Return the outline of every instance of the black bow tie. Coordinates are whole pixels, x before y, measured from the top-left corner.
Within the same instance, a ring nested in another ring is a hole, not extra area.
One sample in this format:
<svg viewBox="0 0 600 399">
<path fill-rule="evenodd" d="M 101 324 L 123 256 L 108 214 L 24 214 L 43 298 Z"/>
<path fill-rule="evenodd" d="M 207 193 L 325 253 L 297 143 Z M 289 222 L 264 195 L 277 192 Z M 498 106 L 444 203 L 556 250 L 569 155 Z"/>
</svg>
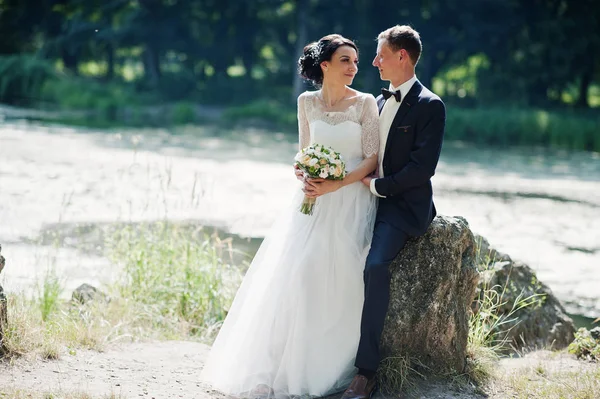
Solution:
<svg viewBox="0 0 600 399">
<path fill-rule="evenodd" d="M 382 87 L 381 92 L 383 96 L 386 100 L 390 98 L 392 96 L 394 96 L 397 102 L 401 102 L 401 94 L 400 90 L 392 91 L 389 90 Z"/>
</svg>

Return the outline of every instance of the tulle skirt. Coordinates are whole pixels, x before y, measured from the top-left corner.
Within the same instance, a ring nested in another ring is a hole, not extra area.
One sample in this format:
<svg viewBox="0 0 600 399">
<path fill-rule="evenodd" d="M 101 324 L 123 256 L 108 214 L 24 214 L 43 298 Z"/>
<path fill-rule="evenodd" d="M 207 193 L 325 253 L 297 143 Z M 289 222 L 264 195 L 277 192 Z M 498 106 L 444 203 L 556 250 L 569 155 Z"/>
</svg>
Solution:
<svg viewBox="0 0 600 399">
<path fill-rule="evenodd" d="M 360 336 L 360 324 L 364 293 L 363 272 L 366 258 L 371 242 L 377 200 L 360 181 L 318 198 L 313 215 L 304 215 L 298 211 L 304 196 L 300 189 L 289 207 L 275 222 L 256 255 L 236 295 L 234 302 L 214 343 L 200 378 L 218 390 L 236 397 L 263 397 L 324 396 L 344 389 L 351 380 L 356 370 L 353 365 Z"/>
</svg>

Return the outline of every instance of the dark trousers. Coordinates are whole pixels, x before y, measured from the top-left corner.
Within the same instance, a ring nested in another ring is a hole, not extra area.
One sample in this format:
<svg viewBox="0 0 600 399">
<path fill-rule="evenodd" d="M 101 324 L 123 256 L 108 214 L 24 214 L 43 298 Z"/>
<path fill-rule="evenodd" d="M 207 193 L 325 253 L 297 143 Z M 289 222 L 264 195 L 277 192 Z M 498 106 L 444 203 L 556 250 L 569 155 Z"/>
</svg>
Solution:
<svg viewBox="0 0 600 399">
<path fill-rule="evenodd" d="M 389 266 L 400 251 L 404 247 L 409 236 L 403 231 L 378 218 L 375 223 L 373 239 L 364 270 L 365 298 L 362 312 L 361 329 L 361 335 L 355 363 L 355 367 L 373 371 L 377 370 L 380 360 L 380 342 L 389 301 L 390 289 L 390 273 Z"/>
</svg>

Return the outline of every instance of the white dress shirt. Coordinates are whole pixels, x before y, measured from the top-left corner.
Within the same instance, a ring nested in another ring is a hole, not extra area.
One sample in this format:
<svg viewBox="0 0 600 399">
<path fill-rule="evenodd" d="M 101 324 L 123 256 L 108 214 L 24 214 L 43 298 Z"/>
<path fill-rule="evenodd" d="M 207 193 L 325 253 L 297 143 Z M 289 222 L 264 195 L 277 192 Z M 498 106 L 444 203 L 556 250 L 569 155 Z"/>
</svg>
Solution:
<svg viewBox="0 0 600 399">
<path fill-rule="evenodd" d="M 386 100 L 384 105 L 380 114 L 380 146 L 378 158 L 379 164 L 378 171 L 380 177 L 384 177 L 383 168 L 383 159 L 388 136 L 392 123 L 406 95 L 410 90 L 417 79 L 415 75 L 414 76 L 399 86 L 400 87 L 395 88 L 390 84 L 389 90 L 392 91 L 400 90 L 401 98 L 400 102 L 396 101 L 395 97 L 391 97 Z M 372 179 L 370 183 L 370 191 L 375 195 L 379 197 L 385 198 L 376 191 L 375 184 L 376 179 Z"/>
</svg>

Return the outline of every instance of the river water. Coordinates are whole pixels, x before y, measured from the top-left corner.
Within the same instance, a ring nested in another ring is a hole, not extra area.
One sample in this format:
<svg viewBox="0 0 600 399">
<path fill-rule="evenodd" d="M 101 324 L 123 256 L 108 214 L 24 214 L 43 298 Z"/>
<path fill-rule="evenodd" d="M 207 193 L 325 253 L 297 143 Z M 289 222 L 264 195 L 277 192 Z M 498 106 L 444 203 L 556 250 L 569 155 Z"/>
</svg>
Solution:
<svg viewBox="0 0 600 399">
<path fill-rule="evenodd" d="M 49 267 L 54 267 L 63 278 L 65 287 L 72 288 L 83 282 L 98 283 L 110 281 L 116 269 L 98 250 L 81 251 L 67 245 L 70 237 L 56 245 L 33 243 L 41 233 L 81 223 L 88 225 L 165 219 L 193 221 L 243 236 L 262 237 L 298 188 L 290 166 L 297 147 L 293 136 L 252 128 L 239 128 L 227 131 L 214 127 L 185 127 L 174 129 L 123 129 L 104 131 L 48 125 L 20 120 L 5 120 L 0 127 L 0 243 L 8 264 L 0 280 L 7 290 L 30 290 Z M 486 237 L 494 247 L 530 265 L 572 313 L 592 317 L 600 317 L 600 154 L 550 151 L 538 149 L 494 149 L 446 143 L 433 183 L 438 214 L 465 216 L 473 231 Z"/>
</svg>

